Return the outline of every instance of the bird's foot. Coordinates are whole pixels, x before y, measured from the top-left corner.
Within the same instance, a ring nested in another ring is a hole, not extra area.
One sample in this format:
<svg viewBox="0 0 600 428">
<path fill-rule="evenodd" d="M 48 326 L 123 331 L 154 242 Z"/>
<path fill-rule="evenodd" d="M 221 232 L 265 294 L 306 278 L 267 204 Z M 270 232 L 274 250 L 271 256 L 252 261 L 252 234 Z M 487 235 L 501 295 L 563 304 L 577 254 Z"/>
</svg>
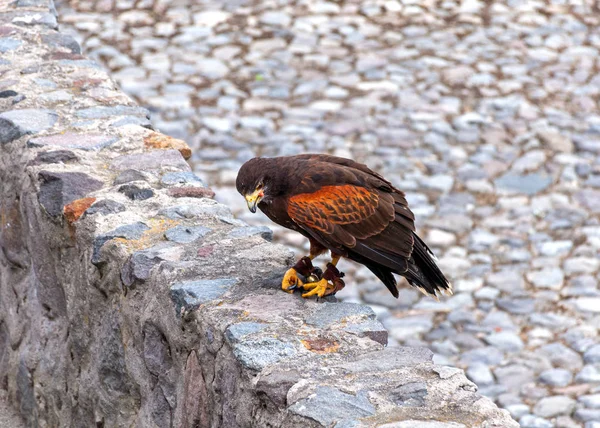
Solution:
<svg viewBox="0 0 600 428">
<path fill-rule="evenodd" d="M 289 293 L 293 293 L 294 289 L 301 288 L 305 284 L 299 279 L 298 274 L 308 278 L 315 269 L 309 257 L 303 257 L 290 269 L 286 272 L 283 278 L 282 283 L 282 289 Z"/>
<path fill-rule="evenodd" d="M 282 286 L 281 286 L 283 290 L 289 293 L 293 293 L 296 288 L 303 287 L 303 282 L 298 278 L 298 274 L 295 268 L 290 268 L 285 274 L 282 281 Z"/>
<path fill-rule="evenodd" d="M 302 294 L 302 298 L 307 298 L 316 295 L 319 297 L 323 297 L 327 295 L 332 294 L 334 286 L 325 279 L 318 280 L 320 281 L 309 283 L 305 283 L 303 286 L 304 290 L 310 290 L 307 292 Z"/>
<path fill-rule="evenodd" d="M 341 278 L 344 276 L 344 273 L 339 271 L 332 263 L 328 263 L 327 268 L 319 281 L 306 283 L 303 286 L 304 290 L 310 290 L 306 293 L 302 294 L 302 297 L 306 298 L 315 295 L 322 297 L 334 294 L 344 288 L 345 284 Z"/>
</svg>

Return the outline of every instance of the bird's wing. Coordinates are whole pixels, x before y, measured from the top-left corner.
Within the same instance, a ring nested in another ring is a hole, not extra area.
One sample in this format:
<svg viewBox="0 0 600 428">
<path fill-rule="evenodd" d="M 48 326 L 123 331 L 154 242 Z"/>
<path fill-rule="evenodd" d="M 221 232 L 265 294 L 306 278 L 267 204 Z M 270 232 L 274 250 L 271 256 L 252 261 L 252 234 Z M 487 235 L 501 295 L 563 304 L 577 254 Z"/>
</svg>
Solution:
<svg viewBox="0 0 600 428">
<path fill-rule="evenodd" d="M 290 218 L 328 249 L 336 249 L 344 254 L 351 252 L 400 272 L 406 271 L 406 260 L 411 255 L 413 244 L 414 217 L 408 208 L 403 194 L 399 192 L 389 192 L 374 188 L 366 188 L 358 185 L 343 184 L 324 186 L 314 192 L 308 192 L 295 195 L 289 198 L 287 210 Z"/>
</svg>

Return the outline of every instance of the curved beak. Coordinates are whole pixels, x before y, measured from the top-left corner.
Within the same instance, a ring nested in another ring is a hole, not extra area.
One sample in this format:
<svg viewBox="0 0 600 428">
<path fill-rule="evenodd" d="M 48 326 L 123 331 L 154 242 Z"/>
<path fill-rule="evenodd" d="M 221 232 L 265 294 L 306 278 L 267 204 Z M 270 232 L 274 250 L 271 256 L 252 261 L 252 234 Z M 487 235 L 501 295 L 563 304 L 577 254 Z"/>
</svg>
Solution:
<svg viewBox="0 0 600 428">
<path fill-rule="evenodd" d="M 258 205 L 264 196 L 264 193 L 260 190 L 256 190 L 256 191 L 249 195 L 245 195 L 245 198 L 247 202 L 248 208 L 252 213 L 255 213 L 257 209 L 257 205 Z"/>
</svg>

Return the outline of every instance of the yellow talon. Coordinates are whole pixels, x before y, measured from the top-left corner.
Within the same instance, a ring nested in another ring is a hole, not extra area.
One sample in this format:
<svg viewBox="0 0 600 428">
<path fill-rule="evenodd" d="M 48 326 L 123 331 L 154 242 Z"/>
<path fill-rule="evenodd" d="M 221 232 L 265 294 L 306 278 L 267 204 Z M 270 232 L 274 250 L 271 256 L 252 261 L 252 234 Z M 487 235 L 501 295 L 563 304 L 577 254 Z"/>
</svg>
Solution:
<svg viewBox="0 0 600 428">
<path fill-rule="evenodd" d="M 282 286 L 281 286 L 283 290 L 289 293 L 293 293 L 293 290 L 296 288 L 302 287 L 303 285 L 302 281 L 297 277 L 297 272 L 294 268 L 290 268 L 285 274 L 282 281 Z"/>
<path fill-rule="evenodd" d="M 334 286 L 328 283 L 327 279 L 321 279 L 320 281 L 311 283 L 307 283 L 302 286 L 306 290 L 311 290 L 306 293 L 302 294 L 303 299 L 304 298 L 310 297 L 316 294 L 319 298 L 329 294 L 333 291 Z"/>
</svg>

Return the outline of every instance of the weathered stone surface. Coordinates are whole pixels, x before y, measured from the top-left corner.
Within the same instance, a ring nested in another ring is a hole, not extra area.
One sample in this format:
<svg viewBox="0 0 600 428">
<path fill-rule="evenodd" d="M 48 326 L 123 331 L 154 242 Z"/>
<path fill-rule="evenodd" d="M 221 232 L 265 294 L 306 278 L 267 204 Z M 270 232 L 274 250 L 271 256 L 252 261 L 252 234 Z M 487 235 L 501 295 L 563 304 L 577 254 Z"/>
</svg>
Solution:
<svg viewBox="0 0 600 428">
<path fill-rule="evenodd" d="M 118 140 L 118 138 L 113 136 L 98 134 L 88 134 L 67 133 L 61 134 L 32 138 L 27 143 L 29 147 L 34 147 L 53 146 L 85 150 L 99 150 L 112 144 Z"/>
<path fill-rule="evenodd" d="M 164 151 L 154 151 L 138 154 L 125 155 L 115 158 L 111 163 L 111 169 L 119 171 L 130 169 L 149 171 L 159 170 L 170 167 L 179 169 L 185 171 L 189 171 L 190 167 L 184 160 L 179 152 L 175 150 L 166 150 Z"/>
<path fill-rule="evenodd" d="M 315 395 L 309 398 L 293 404 L 290 408 L 291 412 L 314 419 L 323 425 L 328 426 L 336 422 L 361 418 L 375 414 L 375 408 L 368 400 L 365 393 L 358 393 L 356 396 L 344 393 L 335 388 L 329 387 L 319 387 L 316 391 Z"/>
<path fill-rule="evenodd" d="M 182 205 L 166 208 L 160 211 L 159 214 L 171 219 L 188 219 L 205 217 L 210 216 L 217 216 L 225 218 L 232 218 L 231 211 L 226 206 L 216 203 L 209 203 L 211 204 L 186 205 Z"/>
<path fill-rule="evenodd" d="M 103 215 L 112 214 L 125 211 L 125 206 L 118 202 L 109 199 L 105 199 L 95 203 L 91 207 L 86 210 L 85 215 L 101 214 Z"/>
<path fill-rule="evenodd" d="M 12 90 L 7 90 L 5 91 L 1 91 L 0 94 L 0 98 L 6 98 L 13 97 L 18 95 L 18 93 Z"/>
<path fill-rule="evenodd" d="M 135 107 L 120 105 L 115 106 L 98 106 L 80 110 L 75 113 L 77 117 L 84 119 L 98 119 L 109 118 L 115 116 L 137 115 L 147 117 L 149 114 L 146 109 L 139 107 Z"/>
<path fill-rule="evenodd" d="M 160 149 L 174 149 L 179 151 L 184 159 L 189 159 L 192 154 L 191 150 L 187 144 L 182 140 L 175 139 L 159 133 L 152 133 L 152 134 L 144 138 L 144 142 L 145 146 L 149 148 Z"/>
<path fill-rule="evenodd" d="M 351 322 L 348 323 L 344 330 L 350 333 L 355 334 L 360 337 L 367 337 L 371 339 L 384 345 L 388 345 L 388 332 L 380 322 L 376 320 L 369 320 L 362 322 L 357 323 Z"/>
<path fill-rule="evenodd" d="M 100 260 L 100 251 L 103 245 L 108 241 L 115 238 L 121 238 L 129 240 L 133 240 L 140 239 L 144 232 L 150 229 L 147 225 L 141 222 L 138 222 L 121 226 L 108 233 L 96 237 L 93 244 L 92 263 L 98 263 Z"/>
<path fill-rule="evenodd" d="M 165 237 L 169 240 L 178 243 L 188 243 L 196 241 L 201 238 L 207 235 L 212 229 L 202 226 L 180 226 L 182 225 L 169 229 L 165 233 Z"/>
<path fill-rule="evenodd" d="M 238 282 L 234 279 L 224 278 L 224 279 L 188 281 L 175 284 L 171 288 L 171 298 L 174 302 L 177 313 L 188 312 L 197 309 L 201 304 L 206 303 L 219 298 Z"/>
<path fill-rule="evenodd" d="M 91 192 L 96 191 L 102 188 L 104 184 L 102 181 L 93 178 L 86 174 L 77 172 L 60 172 L 41 171 L 38 176 L 40 180 L 40 190 L 38 197 L 41 204 L 49 215 L 56 217 L 63 213 L 63 207 L 77 199 L 82 198 Z"/>
<path fill-rule="evenodd" d="M 301 377 L 299 372 L 295 370 L 273 370 L 268 373 L 261 375 L 256 385 L 257 391 L 266 394 L 270 400 L 280 407 L 287 407 L 287 396 L 290 389 Z"/>
<path fill-rule="evenodd" d="M 76 200 L 69 204 L 64 207 L 64 213 L 65 217 L 70 224 L 72 224 L 78 220 L 82 215 L 96 200 L 96 198 L 84 198 Z"/>
<path fill-rule="evenodd" d="M 258 227 L 241 227 L 233 229 L 228 235 L 228 237 L 235 238 L 243 238 L 257 235 L 269 241 L 271 241 L 273 237 L 273 233 L 272 230 L 265 226 Z"/>
<path fill-rule="evenodd" d="M 206 187 L 205 183 L 197 176 L 191 172 L 173 172 L 164 174 L 161 179 L 161 183 L 166 186 L 171 186 L 181 184 L 183 184 L 195 186 Z"/>
<path fill-rule="evenodd" d="M 119 192 L 124 194 L 130 199 L 135 201 L 138 200 L 145 200 L 150 198 L 154 196 L 154 190 L 147 188 L 142 188 L 134 184 L 126 184 L 118 188 Z"/>
<path fill-rule="evenodd" d="M 151 270 L 163 260 L 159 255 L 151 251 L 140 251 L 131 255 L 123 267 L 121 274 L 121 279 L 124 285 L 129 287 L 133 285 L 136 280 L 143 282 L 149 278 L 151 273 Z"/>
<path fill-rule="evenodd" d="M 392 401 L 393 401 L 400 406 L 419 406 L 424 404 L 424 399 L 427 394 L 427 386 L 425 382 L 411 382 L 400 386 L 393 390 L 390 397 Z"/>
<path fill-rule="evenodd" d="M 18 404 L 19 412 L 25 419 L 26 423 L 33 426 L 37 425 L 38 421 L 38 413 L 34 394 L 33 383 L 31 374 L 26 365 L 24 360 L 21 359 L 18 364 L 18 371 L 16 376 L 17 394 L 16 400 Z"/>
<path fill-rule="evenodd" d="M 411 366 L 432 360 L 433 354 L 429 349 L 421 347 L 417 348 L 405 347 L 397 347 L 393 348 L 389 348 L 388 352 L 376 352 L 364 354 L 356 360 L 346 363 L 339 364 L 339 366 L 351 372 L 357 373 L 375 370 L 385 372 L 398 367 L 407 366 Z M 373 366 L 372 362 L 376 360 L 378 365 Z"/>
<path fill-rule="evenodd" d="M 294 357 L 298 352 L 293 345 L 272 338 L 264 338 L 260 339 L 250 339 L 244 340 L 234 345 L 233 350 L 234 354 L 243 366 L 253 370 L 259 371 L 270 365 L 274 364 L 282 360 Z"/>
<path fill-rule="evenodd" d="M 144 338 L 143 343 L 144 351 L 144 361 L 147 368 L 152 374 L 158 377 L 165 376 L 172 366 L 172 352 L 169 344 L 165 336 L 157 326 L 149 322 L 145 322 L 143 330 Z"/>
<path fill-rule="evenodd" d="M 0 52 L 5 53 L 16 49 L 22 45 L 22 41 L 14 38 L 4 38 L 0 39 Z"/>
<path fill-rule="evenodd" d="M 209 426 L 211 413 L 210 404 L 205 381 L 202 373 L 202 369 L 199 364 L 196 351 L 192 351 L 188 356 L 185 369 L 183 416 L 183 426 Z"/>
<path fill-rule="evenodd" d="M 246 336 L 250 334 L 258 332 L 264 329 L 268 325 L 254 322 L 243 322 L 241 323 L 234 324 L 228 327 L 225 333 L 226 339 L 231 343 L 237 343 Z"/>
<path fill-rule="evenodd" d="M 371 308 L 367 306 L 351 303 L 324 303 L 316 312 L 305 318 L 305 322 L 310 325 L 314 325 L 318 327 L 326 327 L 344 320 L 353 319 L 375 319 L 375 314 Z"/>
<path fill-rule="evenodd" d="M 148 181 L 146 175 L 145 175 L 139 171 L 132 169 L 128 169 L 121 172 L 114 180 L 113 184 L 116 185 L 127 183 L 133 181 Z"/>
<path fill-rule="evenodd" d="M 23 240 L 23 236 L 27 233 L 27 225 L 22 216 L 20 204 L 18 199 L 14 197 L 4 197 L 0 206 L 0 247 L 7 261 L 12 265 L 23 268 L 29 265 L 27 246 Z"/>
<path fill-rule="evenodd" d="M 211 189 L 202 187 L 176 187 L 168 189 L 168 194 L 173 197 L 178 198 L 183 197 L 206 198 L 212 198 L 216 195 Z"/>
<path fill-rule="evenodd" d="M 81 54 L 81 48 L 79 44 L 70 36 L 65 34 L 57 33 L 50 33 L 42 35 L 43 42 L 53 47 L 63 47 L 69 49 L 71 53 L 77 54 Z"/>
<path fill-rule="evenodd" d="M 52 127 L 57 120 L 58 116 L 54 111 L 41 109 L 23 109 L 21 110 L 14 110 L 6 112 L 0 114 L 0 144 L 8 143 L 27 134 L 34 134 Z"/>
<path fill-rule="evenodd" d="M 38 153 L 35 159 L 30 163 L 33 165 L 49 164 L 58 163 L 65 163 L 73 161 L 77 161 L 79 158 L 72 151 L 66 150 L 55 150 L 57 151 L 42 152 Z"/>
</svg>

